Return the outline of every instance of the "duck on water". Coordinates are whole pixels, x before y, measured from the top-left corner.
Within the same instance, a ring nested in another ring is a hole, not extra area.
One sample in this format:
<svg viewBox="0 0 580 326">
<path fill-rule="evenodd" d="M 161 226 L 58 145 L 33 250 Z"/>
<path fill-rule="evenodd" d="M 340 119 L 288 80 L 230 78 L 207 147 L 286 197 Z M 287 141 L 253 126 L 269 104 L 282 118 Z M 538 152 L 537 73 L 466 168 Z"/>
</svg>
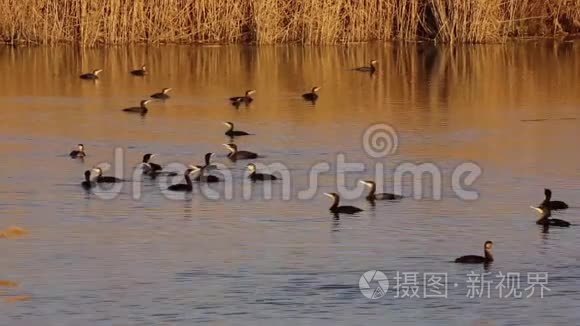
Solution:
<svg viewBox="0 0 580 326">
<path fill-rule="evenodd" d="M 320 87 L 316 86 L 314 87 L 313 87 L 310 93 L 308 93 L 302 94 L 303 99 L 311 102 L 314 103 L 318 100 L 319 96 L 317 93 L 320 89 Z"/>
<path fill-rule="evenodd" d="M 186 183 L 182 183 L 178 184 L 170 185 L 167 189 L 171 191 L 191 192 L 193 188 L 192 182 L 190 176 L 194 171 L 194 169 L 190 168 L 188 168 L 184 173 L 184 178 Z"/>
<path fill-rule="evenodd" d="M 124 180 L 111 176 L 103 176 L 103 172 L 102 168 L 98 167 L 92 169 L 94 170 L 97 174 L 96 179 L 95 179 L 97 183 L 114 183 L 123 182 Z"/>
<path fill-rule="evenodd" d="M 143 174 L 150 175 L 148 176 L 155 177 L 161 175 L 170 176 L 174 176 L 179 175 L 175 172 L 167 172 L 163 171 L 163 167 L 161 165 L 151 162 L 151 159 L 156 156 L 158 155 L 154 154 L 148 153 L 143 156 L 141 164 L 143 170 Z"/>
<path fill-rule="evenodd" d="M 149 99 L 147 100 L 143 100 L 140 102 L 140 106 L 136 107 L 131 107 L 123 109 L 122 111 L 129 113 L 138 113 L 142 115 L 143 115 L 147 114 L 148 110 L 147 106 L 145 106 L 153 100 Z"/>
<path fill-rule="evenodd" d="M 530 206 L 530 208 L 534 209 L 540 213 L 540 217 L 536 222 L 536 224 L 544 226 L 568 227 L 570 227 L 571 223 L 564 220 L 558 219 L 551 219 L 551 210 L 549 206 L 542 206 L 538 207 Z"/>
<path fill-rule="evenodd" d="M 74 159 L 77 158 L 83 158 L 87 155 L 86 154 L 84 150 L 84 145 L 82 144 L 78 144 L 77 147 L 77 149 L 70 152 L 69 155 L 70 157 Z"/>
<path fill-rule="evenodd" d="M 145 65 L 142 65 L 140 69 L 136 69 L 131 71 L 130 73 L 135 76 L 140 76 L 142 77 L 147 75 L 148 73 L 148 72 Z"/>
<path fill-rule="evenodd" d="M 234 105 L 237 109 L 242 103 L 248 106 L 253 100 L 254 99 L 250 96 L 256 92 L 256 90 L 251 89 L 253 90 L 248 90 L 246 91 L 244 96 L 238 96 L 230 97 L 229 99 L 232 105 Z"/>
<path fill-rule="evenodd" d="M 257 169 L 255 163 L 251 163 L 247 165 L 247 169 L 249 173 L 248 177 L 253 181 L 275 180 L 279 179 L 275 176 L 270 174 L 260 173 L 256 173 Z"/>
<path fill-rule="evenodd" d="M 80 75 L 80 79 L 89 80 L 95 80 L 99 79 L 99 73 L 100 73 L 104 70 L 102 69 L 96 69 L 89 73 L 85 73 Z"/>
<path fill-rule="evenodd" d="M 383 200 L 399 200 L 403 198 L 403 196 L 389 193 L 376 193 L 376 183 L 373 181 L 358 181 L 361 183 L 366 186 L 370 188 L 370 191 L 366 198 L 368 201 Z"/>
<path fill-rule="evenodd" d="M 171 88 L 163 88 L 160 92 L 152 94 L 150 97 L 154 99 L 165 100 L 169 99 L 171 97 L 167 94 L 173 89 Z"/>
<path fill-rule="evenodd" d="M 552 196 L 552 192 L 551 190 L 546 188 L 547 189 L 544 189 L 545 198 L 543 202 L 538 206 L 543 207 L 547 207 L 551 210 L 560 210 L 567 209 L 569 208 L 568 204 L 562 201 L 553 201 L 551 200 Z"/>
<path fill-rule="evenodd" d="M 484 256 L 472 255 L 468 255 L 457 258 L 454 262 L 457 263 L 475 264 L 479 264 L 483 263 L 486 264 L 493 262 L 494 259 L 491 251 L 493 247 L 493 242 L 491 241 L 486 241 L 484 244 Z"/>
<path fill-rule="evenodd" d="M 323 194 L 333 199 L 333 203 L 329 210 L 333 213 L 337 214 L 341 213 L 346 214 L 354 214 L 363 211 L 363 210 L 357 207 L 353 206 L 339 206 L 340 200 L 340 196 L 336 193 L 325 193 Z"/>
<path fill-rule="evenodd" d="M 377 71 L 376 65 L 378 61 L 373 59 L 373 60 L 370 61 L 369 66 L 364 66 L 353 69 L 360 72 L 365 72 L 373 74 Z"/>
<path fill-rule="evenodd" d="M 234 123 L 230 122 L 223 122 L 228 128 L 228 129 L 225 133 L 225 135 L 230 137 L 232 138 L 238 136 L 252 135 L 249 133 L 244 131 L 238 130 L 234 130 Z"/>
<path fill-rule="evenodd" d="M 92 188 L 95 184 L 92 179 L 92 175 L 91 170 L 87 170 L 84 172 L 84 176 L 85 180 L 81 183 L 81 185 L 84 189 L 88 189 Z"/>
<path fill-rule="evenodd" d="M 222 144 L 231 151 L 230 152 L 227 156 L 229 159 L 233 161 L 247 159 L 253 159 L 258 158 L 258 154 L 256 153 L 251 152 L 247 151 L 239 151 L 237 145 L 232 143 L 228 143 L 230 144 Z"/>
</svg>

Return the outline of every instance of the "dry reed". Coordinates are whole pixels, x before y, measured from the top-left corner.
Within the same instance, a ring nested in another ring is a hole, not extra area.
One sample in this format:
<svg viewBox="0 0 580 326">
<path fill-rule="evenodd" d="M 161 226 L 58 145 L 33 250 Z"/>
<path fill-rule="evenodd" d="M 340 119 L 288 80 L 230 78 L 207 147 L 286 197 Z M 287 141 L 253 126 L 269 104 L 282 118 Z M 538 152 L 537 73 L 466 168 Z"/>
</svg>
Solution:
<svg viewBox="0 0 580 326">
<path fill-rule="evenodd" d="M 500 42 L 512 37 L 532 37 L 558 36 L 580 32 L 580 1 L 575 0 L 293 0 L 62 0 L 0 0 L 0 41 L 12 44 L 40 44 L 73 43 L 85 46 L 92 46 L 102 44 L 155 43 L 253 43 L 264 44 L 283 43 L 330 44 L 380 40 L 421 40 L 426 39 L 449 43 L 458 42 Z"/>
</svg>

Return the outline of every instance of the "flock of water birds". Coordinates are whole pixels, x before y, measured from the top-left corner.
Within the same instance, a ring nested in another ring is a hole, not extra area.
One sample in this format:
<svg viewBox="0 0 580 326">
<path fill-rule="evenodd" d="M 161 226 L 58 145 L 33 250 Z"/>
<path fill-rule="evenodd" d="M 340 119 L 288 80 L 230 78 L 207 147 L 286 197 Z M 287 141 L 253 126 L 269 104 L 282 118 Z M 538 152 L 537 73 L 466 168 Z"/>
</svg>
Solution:
<svg viewBox="0 0 580 326">
<path fill-rule="evenodd" d="M 211 183 L 223 181 L 216 176 L 211 174 L 211 170 L 217 167 L 210 162 L 215 153 L 206 153 L 203 165 L 191 165 L 184 171 L 184 183 L 170 185 L 167 189 L 171 191 L 191 192 L 193 188 L 193 181 Z M 545 198 L 539 206 L 529 206 L 539 212 L 541 217 L 535 223 L 545 228 L 554 227 L 569 227 L 572 223 L 559 219 L 551 218 L 551 211 L 567 209 L 568 205 L 561 201 L 551 201 L 552 193 L 550 189 L 544 189 Z M 88 190 L 95 187 L 97 183 L 112 183 L 123 182 L 126 181 L 112 176 L 104 176 L 102 168 L 96 167 L 84 172 L 85 180 L 81 183 L 82 187 Z M 164 171 L 161 165 L 151 162 L 154 154 L 148 153 L 143 156 L 141 164 L 144 175 L 154 178 L 161 175 L 170 176 L 178 176 L 177 172 Z M 485 241 L 484 246 L 484 255 L 467 255 L 455 259 L 455 263 L 467 263 L 488 264 L 494 261 L 492 253 L 493 241 Z M 148 111 L 147 104 L 155 100 L 163 101 L 169 99 L 171 88 L 164 88 L 159 92 L 151 95 L 150 99 L 142 100 L 139 106 L 122 109 L 123 112 L 145 115 Z M 364 210 L 354 206 L 340 205 L 340 196 L 336 193 L 324 193 L 334 201 L 329 209 L 337 218 L 341 214 L 354 214 Z M 372 203 L 378 200 L 401 200 L 404 196 L 388 193 L 376 193 L 376 183 L 372 181 L 359 181 L 370 189 L 366 199 Z M 258 159 L 259 155 L 253 152 L 239 150 L 236 144 L 231 142 L 223 145 L 229 150 L 228 158 L 232 161 Z M 249 163 L 246 168 L 249 172 L 248 177 L 253 181 L 269 181 L 278 180 L 278 177 L 270 174 L 258 173 L 254 163 Z M 229 98 L 230 103 L 238 109 L 241 105 L 249 106 L 253 100 L 252 95 L 257 91 L 253 90 L 247 90 L 244 95 Z M 235 129 L 234 122 L 223 122 L 228 128 L 225 133 L 232 141 L 235 137 L 251 135 L 247 132 Z M 353 70 L 373 75 L 377 70 L 377 60 L 371 60 L 368 66 L 357 67 Z M 320 87 L 314 86 L 309 93 L 302 94 L 303 99 L 314 103 L 318 100 Z M 77 149 L 70 152 L 70 157 L 74 159 L 83 159 L 86 155 L 84 144 L 78 144 Z M 102 69 L 97 69 L 79 76 L 82 80 L 98 80 Z M 130 75 L 143 77 L 150 74 L 144 64 L 140 69 L 131 70 Z M 191 175 L 196 175 L 192 180 Z"/>
</svg>

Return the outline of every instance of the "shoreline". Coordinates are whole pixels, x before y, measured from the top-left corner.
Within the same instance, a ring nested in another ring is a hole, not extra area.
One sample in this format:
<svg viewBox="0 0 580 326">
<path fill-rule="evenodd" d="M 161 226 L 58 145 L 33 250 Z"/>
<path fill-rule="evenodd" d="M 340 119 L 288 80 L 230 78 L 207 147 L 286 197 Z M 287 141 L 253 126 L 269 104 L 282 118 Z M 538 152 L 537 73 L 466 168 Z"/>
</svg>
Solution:
<svg viewBox="0 0 580 326">
<path fill-rule="evenodd" d="M 521 43 L 539 42 L 568 43 L 573 43 L 580 40 L 580 33 L 551 36 L 536 36 L 514 37 L 507 38 L 501 41 L 475 42 L 442 42 L 435 40 L 402 40 L 398 39 L 392 40 L 379 40 L 357 41 L 343 43 L 321 44 L 316 44 L 292 42 L 267 43 L 263 44 L 255 42 L 233 42 L 227 43 L 205 42 L 137 42 L 115 43 L 100 43 L 89 46 L 81 44 L 77 42 L 66 41 L 62 41 L 50 43 L 28 42 L 20 42 L 12 43 L 0 40 L 0 47 L 28 48 L 39 47 L 57 47 L 62 46 L 69 47 L 92 48 L 138 47 L 188 46 L 205 47 L 209 48 L 214 47 L 237 46 L 262 47 L 292 46 L 313 47 L 344 47 L 379 44 L 408 45 L 456 46 L 479 46 L 502 45 L 509 45 Z"/>
</svg>

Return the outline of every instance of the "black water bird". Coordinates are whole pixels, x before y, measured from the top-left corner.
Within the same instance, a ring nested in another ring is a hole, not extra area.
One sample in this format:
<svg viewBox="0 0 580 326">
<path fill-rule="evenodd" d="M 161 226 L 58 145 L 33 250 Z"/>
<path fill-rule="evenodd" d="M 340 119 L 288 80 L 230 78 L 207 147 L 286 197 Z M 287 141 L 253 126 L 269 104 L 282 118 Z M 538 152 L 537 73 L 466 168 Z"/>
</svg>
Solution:
<svg viewBox="0 0 580 326">
<path fill-rule="evenodd" d="M 81 79 L 88 80 L 95 80 L 99 79 L 98 74 L 102 72 L 104 70 L 102 69 L 96 69 L 89 73 L 81 74 L 80 77 Z"/>
<path fill-rule="evenodd" d="M 155 93 L 150 96 L 151 98 L 163 100 L 169 99 L 171 97 L 167 94 L 173 89 L 171 88 L 164 88 L 160 91 L 162 92 Z"/>
<path fill-rule="evenodd" d="M 84 173 L 85 180 L 81 183 L 82 187 L 86 189 L 89 189 L 93 187 L 94 186 L 94 182 L 92 181 L 91 170 L 86 170 Z"/>
<path fill-rule="evenodd" d="M 571 223 L 564 220 L 558 219 L 554 219 L 550 218 L 551 216 L 551 210 L 549 206 L 541 206 L 539 207 L 529 206 L 533 209 L 537 211 L 541 214 L 539 219 L 536 222 L 536 224 L 544 226 L 568 227 L 570 227 Z"/>
<path fill-rule="evenodd" d="M 131 71 L 130 73 L 135 76 L 145 76 L 149 73 L 148 72 L 145 65 L 142 65 L 140 69 L 136 69 Z"/>
<path fill-rule="evenodd" d="M 103 176 L 102 174 L 103 172 L 101 168 L 97 167 L 93 169 L 93 170 L 97 172 L 96 182 L 99 183 L 112 183 L 123 182 L 124 180 L 111 176 Z"/>
<path fill-rule="evenodd" d="M 170 185 L 167 189 L 172 191 L 176 191 L 191 192 L 193 188 L 192 182 L 190 176 L 190 175 L 194 170 L 190 168 L 184 171 L 184 178 L 186 182 L 185 184 L 181 183 L 182 184 L 178 184 Z"/>
<path fill-rule="evenodd" d="M 87 155 L 86 154 L 84 151 L 84 145 L 82 144 L 78 144 L 77 147 L 77 149 L 70 152 L 69 155 L 72 158 L 83 158 Z"/>
<path fill-rule="evenodd" d="M 194 177 L 194 181 L 200 182 L 211 183 L 221 182 L 222 180 L 217 177 L 213 175 L 205 174 L 206 170 L 207 172 L 215 166 L 210 164 L 211 165 L 204 166 L 196 165 L 192 165 L 188 166 L 193 170 L 194 174 L 195 172 L 199 172 L 199 174 L 195 179 Z"/>
<path fill-rule="evenodd" d="M 363 72 L 367 72 L 372 74 L 376 72 L 377 68 L 376 69 L 377 60 L 371 60 L 369 66 L 364 66 L 356 68 L 355 69 L 356 71 Z"/>
<path fill-rule="evenodd" d="M 317 93 L 320 89 L 320 87 L 317 86 L 313 87 L 310 93 L 301 94 L 304 99 L 313 103 L 319 98 L 319 95 Z"/>
<path fill-rule="evenodd" d="M 123 109 L 122 111 L 130 113 L 139 113 L 143 115 L 147 113 L 148 112 L 148 108 L 145 106 L 153 100 L 143 100 L 140 102 L 140 106 L 136 107 L 131 107 Z"/>
<path fill-rule="evenodd" d="M 491 241 L 486 241 L 484 245 L 484 256 L 472 255 L 468 255 L 457 258 L 454 262 L 456 263 L 479 264 L 484 263 L 482 264 L 487 264 L 492 263 L 494 259 L 492 254 L 491 251 L 493 247 L 493 242 Z"/>
<path fill-rule="evenodd" d="M 228 126 L 229 129 L 225 132 L 225 136 L 226 135 L 233 138 L 233 137 L 240 136 L 250 135 L 250 134 L 244 131 L 234 130 L 234 124 L 231 122 L 224 122 L 225 125 Z"/>
<path fill-rule="evenodd" d="M 333 203 L 331 207 L 329 209 L 332 213 L 339 214 L 337 213 L 350 214 L 354 214 L 363 211 L 363 210 L 357 207 L 353 206 L 339 206 L 340 198 L 338 194 L 336 193 L 323 193 L 327 196 L 333 199 Z"/>
<path fill-rule="evenodd" d="M 209 152 L 204 155 L 204 167 L 206 167 L 210 166 L 211 162 L 211 158 L 215 155 L 215 153 Z"/>
<path fill-rule="evenodd" d="M 151 178 L 155 178 L 158 176 L 177 176 L 178 174 L 177 172 L 173 172 L 163 171 L 163 167 L 158 164 L 150 162 L 151 158 L 155 157 L 157 155 L 155 154 L 148 153 L 143 156 L 142 162 L 140 164 L 143 170 L 143 174 L 150 176 Z"/>
<path fill-rule="evenodd" d="M 247 159 L 253 159 L 258 158 L 258 154 L 256 153 L 251 152 L 247 151 L 239 151 L 237 145 L 232 143 L 228 143 L 230 144 L 223 144 L 224 146 L 230 150 L 230 152 L 227 156 L 229 159 L 233 161 Z"/>
<path fill-rule="evenodd" d="M 230 97 L 229 99 L 233 106 L 239 107 L 240 104 L 244 103 L 246 106 L 250 104 L 253 100 L 254 99 L 250 96 L 256 92 L 256 90 L 247 90 L 244 96 L 240 96 Z"/>
<path fill-rule="evenodd" d="M 373 181 L 361 181 L 363 180 L 359 181 L 359 182 L 366 186 L 370 187 L 370 191 L 368 195 L 367 194 L 366 199 L 370 201 L 381 200 L 398 200 L 403 198 L 403 196 L 389 193 L 376 193 L 376 183 Z"/>
<path fill-rule="evenodd" d="M 257 172 L 256 165 L 252 163 L 251 163 L 247 165 L 248 172 L 249 171 L 250 172 L 248 176 L 252 181 L 274 180 L 278 180 L 279 179 L 275 176 L 270 174 L 258 173 Z"/>
<path fill-rule="evenodd" d="M 551 190 L 546 188 L 544 191 L 545 195 L 545 198 L 543 202 L 539 205 L 540 207 L 545 206 L 546 206 L 551 210 L 560 210 L 567 209 L 569 208 L 568 204 L 562 201 L 551 201 L 552 194 Z"/>
<path fill-rule="evenodd" d="M 150 162 L 151 158 L 155 157 L 157 155 L 155 154 L 148 153 L 143 156 L 142 160 L 143 168 L 146 173 L 149 172 L 158 172 L 162 170 L 162 166 L 158 164 Z"/>
</svg>

